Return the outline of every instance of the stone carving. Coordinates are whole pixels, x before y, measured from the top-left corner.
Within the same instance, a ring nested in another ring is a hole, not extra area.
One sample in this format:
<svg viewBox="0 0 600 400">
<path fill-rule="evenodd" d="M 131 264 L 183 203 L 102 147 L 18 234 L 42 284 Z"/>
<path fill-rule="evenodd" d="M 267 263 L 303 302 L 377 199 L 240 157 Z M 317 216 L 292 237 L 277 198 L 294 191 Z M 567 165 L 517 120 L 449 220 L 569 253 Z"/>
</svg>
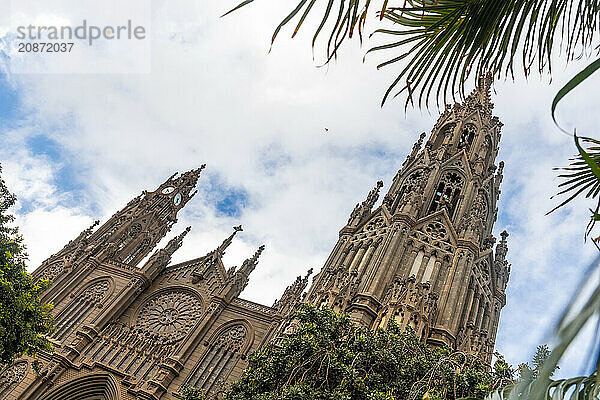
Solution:
<svg viewBox="0 0 600 400">
<path fill-rule="evenodd" d="M 191 294 L 183 292 L 167 292 L 151 298 L 142 308 L 135 324 L 139 329 L 143 330 L 152 335 L 157 335 L 170 342 L 174 342 L 183 338 L 195 324 L 202 311 L 201 302 L 197 297 Z"/>
<path fill-rule="evenodd" d="M 494 172 L 501 123 L 491 115 L 488 83 L 472 93 L 464 103 L 447 107 L 421 152 L 423 135 L 395 177 L 380 210 L 374 211 L 382 184 L 378 183 L 359 203 L 306 297 L 301 296 L 308 277 L 298 278 L 272 308 L 238 298 L 258 262 L 259 251 L 237 268 L 227 269 L 221 257 L 241 227 L 236 227 L 219 247 L 202 257 L 169 267 L 171 253 L 181 245 L 179 238 L 151 256 L 156 246 L 177 220 L 177 212 L 191 199 L 200 169 L 170 178 L 154 191 L 141 193 L 94 232 L 88 230 L 38 269 L 35 276 L 72 272 L 75 279 L 57 279 L 48 300 L 56 300 L 57 339 L 62 349 L 70 349 L 64 344 L 73 343 L 74 367 L 67 358 L 43 371 L 35 385 L 49 385 L 57 376 L 78 374 L 77 367 L 93 367 L 91 375 L 118 372 L 127 386 L 126 392 L 141 398 L 177 399 L 178 384 L 188 383 L 211 393 L 223 381 L 237 379 L 245 366 L 244 350 L 256 350 L 295 325 L 291 314 L 300 301 L 327 305 L 348 314 L 353 321 L 370 329 L 392 320 L 414 328 L 423 339 L 434 345 L 460 346 L 489 362 L 510 271 L 505 233 L 499 236 L 497 246 L 490 234 L 493 230 L 503 164 Z M 469 218 L 481 233 L 460 233 Z M 20 389 L 23 384 L 0 389 L 0 398 L 12 397 L 7 391 Z M 10 383 L 22 376 L 20 371 L 14 371 Z M 145 297 L 148 284 L 153 286 L 151 297 Z M 56 293 L 75 293 L 73 297 L 52 295 Z M 106 301 L 112 290 L 119 295 Z M 99 274 L 108 274 L 110 278 L 97 279 Z M 147 257 L 149 264 L 139 265 Z M 160 382 L 150 382 L 155 375 Z"/>
<path fill-rule="evenodd" d="M 92 303 L 100 303 L 104 298 L 109 289 L 109 284 L 108 280 L 102 280 L 89 287 L 81 296 L 84 301 Z"/>
<path fill-rule="evenodd" d="M 221 334 L 215 342 L 215 346 L 218 348 L 227 349 L 228 351 L 235 352 L 240 350 L 244 344 L 247 335 L 246 330 L 244 326 L 239 324 L 230 328 Z"/>
<path fill-rule="evenodd" d="M 45 269 L 40 278 L 42 279 L 46 279 L 52 281 L 62 272 L 64 268 L 64 263 L 59 261 L 51 264 Z"/>
<path fill-rule="evenodd" d="M 17 362 L 5 369 L 0 376 L 0 394 L 4 394 L 6 390 L 12 388 L 22 381 L 26 374 L 28 365 L 27 361 L 17 361 Z"/>
<path fill-rule="evenodd" d="M 167 292 L 151 298 L 142 308 L 135 324 L 138 328 L 143 330 L 151 334 L 160 336 L 170 342 L 174 342 L 184 338 L 197 321 L 197 317 L 201 315 L 202 310 L 202 306 L 199 299 L 195 296 L 191 294 L 183 292 Z"/>
</svg>

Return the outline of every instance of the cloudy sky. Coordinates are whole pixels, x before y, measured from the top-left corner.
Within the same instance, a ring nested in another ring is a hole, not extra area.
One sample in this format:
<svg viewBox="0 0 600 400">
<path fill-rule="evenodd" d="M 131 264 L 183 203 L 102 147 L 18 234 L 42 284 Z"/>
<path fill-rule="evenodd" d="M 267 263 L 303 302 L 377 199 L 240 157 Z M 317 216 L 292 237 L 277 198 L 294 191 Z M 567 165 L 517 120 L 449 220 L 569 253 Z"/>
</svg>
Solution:
<svg viewBox="0 0 600 400">
<path fill-rule="evenodd" d="M 15 39 L 9 28 L 0 29 L 0 153 L 4 178 L 19 200 L 15 212 L 29 250 L 31 270 L 96 219 L 103 221 L 144 189 L 152 190 L 173 173 L 208 164 L 199 183 L 199 194 L 186 207 L 172 235 L 191 225 L 193 229 L 175 258 L 177 262 L 202 255 L 214 248 L 240 222 L 245 227 L 224 258 L 229 265 L 239 264 L 264 242 L 267 247 L 243 297 L 270 305 L 297 275 L 322 266 L 351 210 L 381 178 L 386 188 L 420 133 L 430 131 L 439 113 L 437 109 L 404 109 L 402 100 L 379 107 L 380 100 L 397 69 L 376 71 L 375 66 L 384 56 L 362 58 L 369 44 L 352 43 L 344 47 L 338 61 L 319 69 L 319 50 L 314 61 L 310 44 L 312 25 L 292 41 L 286 29 L 269 54 L 270 34 L 293 2 L 263 0 L 226 18 L 218 18 L 235 2 L 200 0 L 173 2 L 153 1 L 151 13 L 149 73 L 111 74 L 21 74 L 14 71 L 6 44 Z M 554 127 L 549 112 L 552 97 L 569 76 L 583 67 L 582 63 L 555 67 L 552 83 L 546 76 L 494 83 L 495 112 L 504 124 L 499 160 L 507 162 L 495 232 L 509 230 L 509 257 L 512 267 L 507 306 L 502 313 L 497 347 L 513 365 L 527 360 L 539 343 L 547 342 L 550 329 L 596 250 L 582 239 L 590 204 L 581 201 L 547 217 L 558 182 L 552 167 L 564 165 L 574 152 L 573 140 Z M 582 134 L 595 135 L 598 118 L 594 94 L 600 90 L 600 80 L 594 78 L 562 103 L 558 113 L 561 124 Z M 561 376 L 579 375 L 587 347 L 583 344 L 562 363 Z"/>
</svg>

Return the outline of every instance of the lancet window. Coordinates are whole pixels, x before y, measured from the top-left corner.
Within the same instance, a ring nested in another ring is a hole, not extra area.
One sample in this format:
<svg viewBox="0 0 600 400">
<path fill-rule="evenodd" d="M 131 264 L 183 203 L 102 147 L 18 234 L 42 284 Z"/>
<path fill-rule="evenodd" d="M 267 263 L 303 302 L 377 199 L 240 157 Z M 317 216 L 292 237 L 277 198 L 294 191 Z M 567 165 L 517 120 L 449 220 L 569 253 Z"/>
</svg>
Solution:
<svg viewBox="0 0 600 400">
<path fill-rule="evenodd" d="M 447 211 L 450 217 L 452 217 L 456 208 L 463 184 L 463 179 L 461 175 L 454 171 L 448 171 L 443 174 L 434 195 L 434 197 L 430 208 L 430 212 L 434 212 L 444 207 Z"/>
<path fill-rule="evenodd" d="M 240 352 L 248 340 L 248 334 L 246 328 L 241 324 L 236 324 L 221 332 L 209 346 L 201 360 L 187 380 L 186 385 L 202 389 L 208 393 L 218 386 L 218 383 L 226 379 L 239 359 Z"/>
<path fill-rule="evenodd" d="M 475 139 L 476 129 L 474 125 L 468 124 L 462 129 L 458 144 L 458 150 L 464 149 L 468 152 L 470 148 L 473 143 L 474 137 Z"/>
<path fill-rule="evenodd" d="M 84 291 L 76 296 L 58 316 L 56 325 L 57 329 L 53 336 L 55 339 L 62 340 L 68 337 L 91 313 L 105 298 L 109 290 L 110 286 L 108 279 L 103 279 L 90 284 Z"/>
</svg>

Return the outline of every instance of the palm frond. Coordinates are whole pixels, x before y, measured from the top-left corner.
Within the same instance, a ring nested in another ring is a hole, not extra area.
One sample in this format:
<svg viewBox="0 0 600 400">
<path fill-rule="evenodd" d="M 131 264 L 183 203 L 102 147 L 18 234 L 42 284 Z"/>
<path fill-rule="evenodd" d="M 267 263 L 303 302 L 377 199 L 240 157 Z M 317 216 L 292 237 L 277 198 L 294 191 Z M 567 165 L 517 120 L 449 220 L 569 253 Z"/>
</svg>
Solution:
<svg viewBox="0 0 600 400">
<path fill-rule="evenodd" d="M 373 47 L 369 52 L 377 50 L 394 53 L 385 61 L 377 67 L 389 67 L 403 61 L 396 78 L 385 93 L 382 104 L 391 96 L 407 91 L 407 103 L 418 94 L 418 106 L 427 106 L 430 95 L 446 103 L 465 93 L 465 83 L 473 74 L 476 81 L 491 72 L 496 77 L 513 76 L 516 63 L 520 57 L 524 74 L 528 75 L 535 64 L 538 71 L 551 71 L 553 51 L 562 50 L 568 61 L 581 57 L 592 47 L 594 35 L 600 26 L 600 0 L 392 0 L 381 0 L 376 4 L 370 0 L 296 0 L 296 5 L 277 27 L 272 37 L 273 43 L 283 27 L 298 17 L 292 37 L 298 32 L 309 14 L 321 8 L 323 16 L 315 31 L 312 42 L 313 50 L 318 37 L 328 21 L 332 22 L 326 49 L 326 63 L 335 58 L 344 40 L 352 38 L 357 29 L 362 42 L 362 31 L 370 9 L 375 9 L 376 23 L 381 25 L 372 33 L 392 39 L 385 44 Z M 244 0 L 228 13 L 250 4 L 255 0 Z M 396 40 L 398 35 L 405 35 L 403 40 Z"/>
<path fill-rule="evenodd" d="M 555 381 L 549 379 L 561 358 L 590 321 L 600 316 L 600 284 L 593 279 L 600 271 L 600 256 L 593 261 L 583 275 L 581 282 L 564 311 L 557 324 L 555 330 L 556 345 L 542 367 L 537 379 L 531 382 L 520 382 L 515 385 L 498 390 L 489 395 L 485 400 L 522 399 L 532 400 L 593 399 L 600 399 L 600 376 L 598 372 L 600 366 L 599 359 L 599 350 L 596 346 L 589 356 L 595 365 L 595 372 L 588 377 L 584 377 Z M 595 339 L 600 334 L 596 324 Z"/>
<path fill-rule="evenodd" d="M 597 390 L 597 380 L 596 373 L 586 377 L 579 377 L 555 381 L 549 380 L 544 382 L 542 397 L 537 398 L 541 400 L 561 400 L 596 399 L 595 394 Z M 531 382 L 521 382 L 494 391 L 487 396 L 484 400 L 500 400 L 533 399 L 534 388 L 538 381 Z"/>
<path fill-rule="evenodd" d="M 565 180 L 557 186 L 563 189 L 553 197 L 565 194 L 570 194 L 567 198 L 547 213 L 547 215 L 562 207 L 587 190 L 586 197 L 597 199 L 596 209 L 592 211 L 591 218 L 586 230 L 586 236 L 590 233 L 596 223 L 600 218 L 596 218 L 600 211 L 600 170 L 600 141 L 589 137 L 578 137 L 575 133 L 574 138 L 579 154 L 571 160 L 571 167 L 555 168 L 566 172 L 557 176 Z M 582 147 L 580 141 L 588 145 L 587 150 Z M 596 244 L 600 239 L 598 238 L 593 240 Z"/>
</svg>

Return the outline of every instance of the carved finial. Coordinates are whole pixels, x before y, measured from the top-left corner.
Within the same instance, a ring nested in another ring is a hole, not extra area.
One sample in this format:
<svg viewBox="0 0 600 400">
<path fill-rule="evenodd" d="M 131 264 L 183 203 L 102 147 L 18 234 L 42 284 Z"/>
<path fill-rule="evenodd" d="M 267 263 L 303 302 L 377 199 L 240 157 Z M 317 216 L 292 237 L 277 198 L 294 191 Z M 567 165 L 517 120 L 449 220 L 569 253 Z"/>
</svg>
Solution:
<svg viewBox="0 0 600 400">
<path fill-rule="evenodd" d="M 372 190 L 371 190 L 367 196 L 367 198 L 363 204 L 363 209 L 367 209 L 370 211 L 375 203 L 379 197 L 379 192 L 381 188 L 382 186 L 383 188 L 383 181 L 379 180 L 378 182 L 377 180 L 376 187 Z"/>
<path fill-rule="evenodd" d="M 496 187 L 499 187 L 503 179 L 503 177 L 504 161 L 500 161 L 498 170 L 495 181 Z"/>
<path fill-rule="evenodd" d="M 500 233 L 501 239 L 497 246 L 496 247 L 496 251 L 495 258 L 496 262 L 504 262 L 506 255 L 508 251 L 507 238 L 509 235 L 506 230 L 504 230 Z"/>
<path fill-rule="evenodd" d="M 182 233 L 175 237 L 170 240 L 164 248 L 156 250 L 145 264 L 145 268 L 150 267 L 157 265 L 159 268 L 167 266 L 171 260 L 171 257 L 182 245 L 184 237 L 190 232 L 192 226 L 188 226 Z"/>
<path fill-rule="evenodd" d="M 249 281 L 249 276 L 253 271 L 258 263 L 258 259 L 265 248 L 265 245 L 261 245 L 257 250 L 252 257 L 245 260 L 242 265 L 233 275 L 232 279 L 232 283 L 236 289 L 237 296 L 247 285 Z"/>
<path fill-rule="evenodd" d="M 417 141 L 413 146 L 412 152 L 408 158 L 411 162 L 414 159 L 420 150 L 424 140 L 426 133 L 422 132 L 419 137 Z"/>
<path fill-rule="evenodd" d="M 276 308 L 281 314 L 285 315 L 292 311 L 301 299 L 304 291 L 308 283 L 309 277 L 312 273 L 314 269 L 310 268 L 304 278 L 302 276 L 298 276 L 294 282 L 289 286 L 287 287 L 282 296 L 282 297 L 273 304 L 273 308 Z"/>
<path fill-rule="evenodd" d="M 258 260 L 261 254 L 265 248 L 265 245 L 261 245 L 257 250 L 252 257 L 245 260 L 239 270 L 240 273 L 246 273 L 248 274 L 253 271 L 256 266 L 258 262 Z"/>
<path fill-rule="evenodd" d="M 233 227 L 233 233 L 222 242 L 222 243 L 217 249 L 218 252 L 221 256 L 225 254 L 225 251 L 232 241 L 237 232 L 243 231 L 242 225 L 237 226 Z"/>
<path fill-rule="evenodd" d="M 190 232 L 192 226 L 188 226 L 182 233 L 170 240 L 165 248 L 166 251 L 171 255 L 178 249 L 182 246 L 182 243 L 185 236 Z"/>
<path fill-rule="evenodd" d="M 493 75 L 489 72 L 488 71 L 485 75 L 480 77 L 478 87 L 487 93 L 491 88 L 491 86 L 493 82 Z"/>
</svg>

